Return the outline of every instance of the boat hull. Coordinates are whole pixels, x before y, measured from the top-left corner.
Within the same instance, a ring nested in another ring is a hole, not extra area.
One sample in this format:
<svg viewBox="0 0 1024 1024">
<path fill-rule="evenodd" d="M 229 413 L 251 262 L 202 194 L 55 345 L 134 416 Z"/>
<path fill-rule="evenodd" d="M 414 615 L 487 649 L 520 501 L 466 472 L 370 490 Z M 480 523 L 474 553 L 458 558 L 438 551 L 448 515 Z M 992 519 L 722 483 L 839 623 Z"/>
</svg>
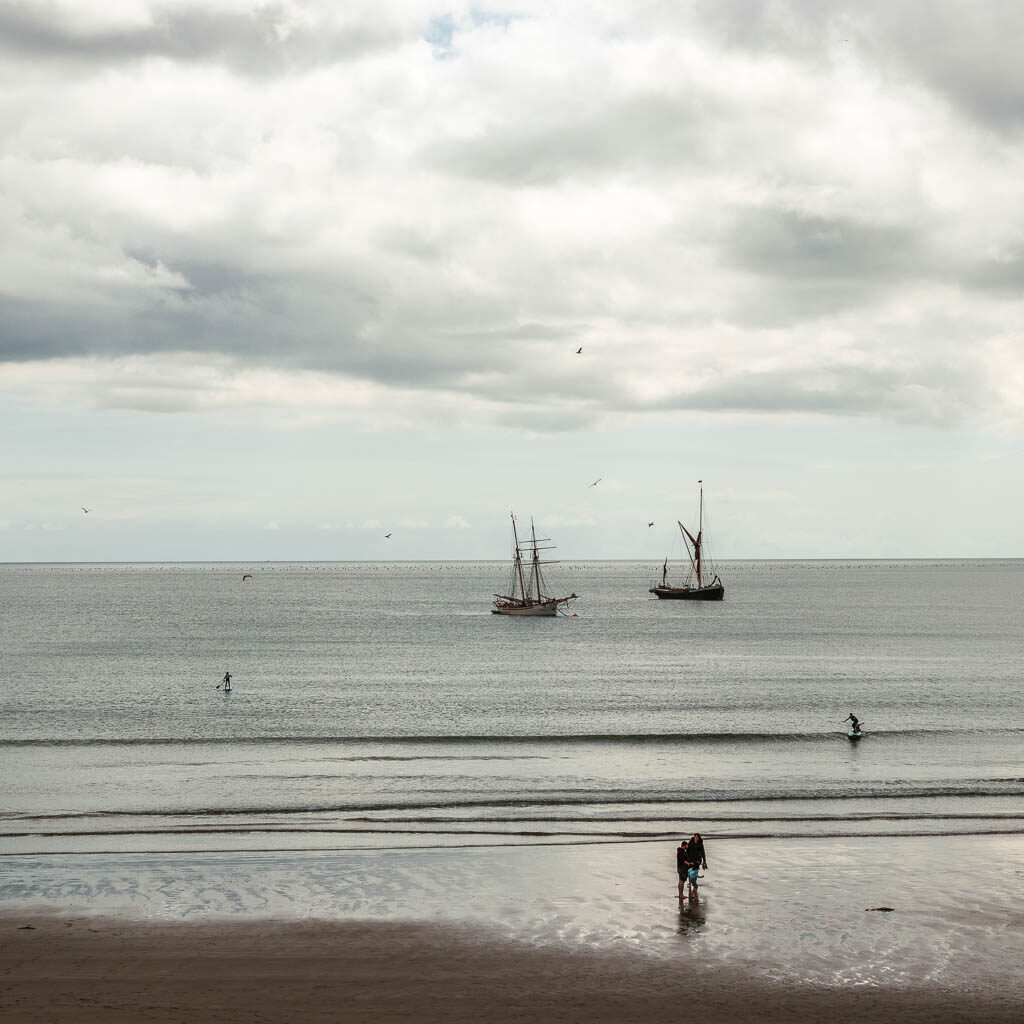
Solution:
<svg viewBox="0 0 1024 1024">
<path fill-rule="evenodd" d="M 538 617 L 539 616 L 550 617 L 557 616 L 559 601 L 553 599 L 552 601 L 529 605 L 511 605 L 507 604 L 497 605 L 491 609 L 492 614 L 504 615 Z"/>
<path fill-rule="evenodd" d="M 655 594 L 659 599 L 682 600 L 715 601 L 721 601 L 724 597 L 724 586 L 719 585 L 699 588 L 660 586 L 651 587 L 649 592 Z"/>
</svg>

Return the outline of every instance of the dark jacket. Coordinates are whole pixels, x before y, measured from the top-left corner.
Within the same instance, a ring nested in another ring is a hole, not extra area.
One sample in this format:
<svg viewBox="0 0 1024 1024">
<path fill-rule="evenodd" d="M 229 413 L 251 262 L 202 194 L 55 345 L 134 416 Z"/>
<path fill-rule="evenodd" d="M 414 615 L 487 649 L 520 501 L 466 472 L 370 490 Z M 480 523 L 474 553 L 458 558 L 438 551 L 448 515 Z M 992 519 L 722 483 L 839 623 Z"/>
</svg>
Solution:
<svg viewBox="0 0 1024 1024">
<path fill-rule="evenodd" d="M 682 845 L 677 850 L 677 871 L 680 878 L 685 878 L 690 864 L 690 862 L 687 845 Z"/>
<path fill-rule="evenodd" d="M 707 863 L 703 840 L 702 839 L 696 840 L 691 839 L 688 845 L 689 860 L 694 864 L 707 869 Z"/>
</svg>

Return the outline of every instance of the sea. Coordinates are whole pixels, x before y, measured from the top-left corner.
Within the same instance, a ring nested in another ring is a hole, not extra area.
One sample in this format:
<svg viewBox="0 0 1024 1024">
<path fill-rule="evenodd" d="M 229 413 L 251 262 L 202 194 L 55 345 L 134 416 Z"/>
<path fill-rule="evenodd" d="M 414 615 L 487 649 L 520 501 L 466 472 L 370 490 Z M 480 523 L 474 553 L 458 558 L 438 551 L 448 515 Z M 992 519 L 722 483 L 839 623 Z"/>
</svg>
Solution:
<svg viewBox="0 0 1024 1024">
<path fill-rule="evenodd" d="M 718 565 L 727 590 L 722 603 L 660 601 L 648 592 L 661 566 L 639 561 L 564 562 L 552 568 L 552 584 L 580 597 L 557 619 L 492 616 L 489 604 L 508 573 L 500 562 L 45 564 L 0 564 L 0 855 L 391 849 L 661 841 L 697 830 L 716 839 L 1000 834 L 1024 832 L 1024 559 L 999 560 L 733 561 Z M 863 723 L 864 738 L 851 742 L 844 721 L 852 711 Z M 218 686 L 230 671 L 232 692 Z"/>
</svg>

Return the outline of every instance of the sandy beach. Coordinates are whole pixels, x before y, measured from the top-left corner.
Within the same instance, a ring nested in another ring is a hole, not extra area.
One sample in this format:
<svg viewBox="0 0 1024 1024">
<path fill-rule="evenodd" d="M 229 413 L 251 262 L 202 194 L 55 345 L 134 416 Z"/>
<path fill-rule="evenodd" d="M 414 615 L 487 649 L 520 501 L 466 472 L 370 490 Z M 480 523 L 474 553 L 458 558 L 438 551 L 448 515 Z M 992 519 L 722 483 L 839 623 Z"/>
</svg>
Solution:
<svg viewBox="0 0 1024 1024">
<path fill-rule="evenodd" d="M 684 958 L 671 965 L 644 957 L 537 947 L 495 938 L 485 930 L 421 924 L 264 921 L 226 924 L 153 924 L 47 915 L 7 916 L 0 920 L 0 1010 L 6 1022 L 87 1022 L 282 1021 L 674 1021 L 695 1015 L 705 1021 L 806 1021 L 1007 1022 L 1020 1020 L 1021 1002 L 1000 993 L 955 992 L 942 989 L 858 989 L 843 991 L 813 986 L 751 981 L 739 969 Z"/>
<path fill-rule="evenodd" d="M 676 900 L 671 844 L 629 843 L 545 847 L 226 854 L 90 855 L 0 858 L 0 1015 L 6 1021 L 573 1020 L 672 1020 L 696 1012 L 703 1020 L 1017 1021 L 1024 1010 L 1024 988 L 1018 968 L 1024 953 L 1024 917 L 1017 898 L 1024 841 L 1019 835 L 780 841 L 709 841 L 709 866 L 699 903 Z M 938 884 L 951 860 L 972 865 L 968 890 L 954 893 Z"/>
</svg>

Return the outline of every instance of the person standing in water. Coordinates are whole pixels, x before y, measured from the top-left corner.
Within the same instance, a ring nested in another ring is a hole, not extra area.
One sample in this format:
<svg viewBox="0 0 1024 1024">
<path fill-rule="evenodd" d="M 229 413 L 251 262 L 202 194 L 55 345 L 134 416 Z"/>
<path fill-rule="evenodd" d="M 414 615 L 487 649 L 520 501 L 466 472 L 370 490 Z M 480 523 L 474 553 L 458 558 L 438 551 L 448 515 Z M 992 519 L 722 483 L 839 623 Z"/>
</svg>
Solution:
<svg viewBox="0 0 1024 1024">
<path fill-rule="evenodd" d="M 689 844 L 687 840 L 683 838 L 676 852 L 677 860 L 678 888 L 678 894 L 679 900 L 683 900 L 685 895 L 685 885 L 688 879 L 688 872 L 691 864 L 689 852 Z"/>
<path fill-rule="evenodd" d="M 851 711 L 845 721 L 851 722 L 851 730 L 854 732 L 861 732 L 861 727 L 858 719 Z"/>
<path fill-rule="evenodd" d="M 691 863 L 695 866 L 702 869 L 707 870 L 707 866 L 706 854 L 702 837 L 700 833 L 695 833 L 689 841 L 688 848 Z"/>
<path fill-rule="evenodd" d="M 231 692 L 231 675 L 229 671 L 226 671 L 221 685 L 223 685 L 225 692 Z M 220 685 L 218 685 L 217 689 L 221 689 Z"/>
</svg>

